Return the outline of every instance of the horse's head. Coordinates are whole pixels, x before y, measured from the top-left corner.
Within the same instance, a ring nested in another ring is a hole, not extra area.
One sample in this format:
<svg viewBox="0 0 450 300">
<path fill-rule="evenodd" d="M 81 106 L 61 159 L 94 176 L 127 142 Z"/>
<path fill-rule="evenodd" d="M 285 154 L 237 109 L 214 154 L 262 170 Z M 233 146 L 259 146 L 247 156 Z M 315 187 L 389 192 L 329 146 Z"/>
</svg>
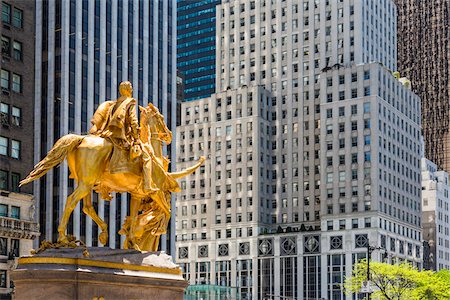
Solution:
<svg viewBox="0 0 450 300">
<path fill-rule="evenodd" d="M 166 142 L 168 144 L 170 144 L 172 140 L 172 134 L 164 121 L 164 117 L 159 111 L 153 104 L 149 103 L 146 108 L 139 106 L 141 113 L 141 138 L 144 142 L 146 141 L 150 142 L 151 139 L 155 139 Z"/>
</svg>

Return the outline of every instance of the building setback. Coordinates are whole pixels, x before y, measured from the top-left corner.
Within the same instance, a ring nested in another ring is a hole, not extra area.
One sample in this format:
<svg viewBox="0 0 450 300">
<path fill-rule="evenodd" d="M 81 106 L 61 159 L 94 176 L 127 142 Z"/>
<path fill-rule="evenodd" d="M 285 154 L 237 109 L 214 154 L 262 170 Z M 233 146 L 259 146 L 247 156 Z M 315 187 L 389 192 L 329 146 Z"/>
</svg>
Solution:
<svg viewBox="0 0 450 300">
<path fill-rule="evenodd" d="M 450 61 L 450 0 L 440 0 L 418 1 L 412 0 L 394 0 L 397 5 L 398 17 L 398 71 L 411 80 L 413 90 L 422 100 L 422 122 L 425 147 L 425 157 L 437 164 L 438 168 L 450 172 L 450 117 L 449 113 L 450 89 L 449 65 Z"/>
<path fill-rule="evenodd" d="M 185 80 L 184 100 L 187 101 L 208 97 L 215 91 L 216 31 L 215 25 L 216 13 L 216 5 L 220 4 L 221 0 L 204 0 L 200 1 L 182 0 L 177 2 L 177 65 L 179 70 L 183 73 Z"/>
<path fill-rule="evenodd" d="M 34 37 L 35 3 L 27 1 L 2 1 L 1 44 L 1 82 L 0 105 L 0 189 L 15 192 L 23 192 L 31 194 L 33 190 L 31 185 L 18 188 L 18 182 L 33 168 L 34 118 Z"/>
<path fill-rule="evenodd" d="M 442 269 L 450 269 L 450 235 L 449 214 L 450 216 L 449 178 L 448 173 L 444 171 L 438 171 L 438 166 L 429 160 L 422 158 L 422 183 L 423 225 L 423 238 L 428 243 L 430 251 L 428 259 L 429 264 L 427 269 L 438 271 Z"/>
<path fill-rule="evenodd" d="M 183 103 L 181 124 L 177 131 L 177 165 L 187 166 L 200 155 L 208 156 L 206 167 L 193 178 L 181 182 L 183 190 L 177 197 L 177 262 L 184 268 L 186 278 L 192 284 L 234 286 L 242 299 L 262 299 L 266 297 L 291 297 L 301 299 L 347 299 L 341 288 L 344 278 L 350 275 L 354 262 L 367 256 L 367 245 L 382 247 L 371 255 L 373 260 L 393 261 L 407 260 L 420 267 L 422 263 L 420 144 L 420 99 L 390 73 L 396 69 L 396 7 L 392 1 L 256 1 L 244 0 L 225 3 L 217 7 L 216 92 L 211 97 Z"/>
<path fill-rule="evenodd" d="M 127 79 L 133 83 L 133 97 L 144 107 L 149 101 L 156 105 L 164 115 L 169 128 L 175 132 L 176 95 L 176 1 L 170 1 L 104 0 L 96 1 L 37 1 L 36 7 L 35 120 L 35 162 L 40 161 L 58 138 L 70 132 L 85 134 L 90 129 L 90 119 L 98 105 L 107 100 L 118 99 L 118 84 Z M 68 178 L 68 169 L 65 164 L 60 168 L 54 169 L 48 173 L 46 177 L 34 183 L 34 187 L 42 233 L 41 237 L 50 240 L 57 239 L 57 227 L 66 198 L 73 190 L 74 182 Z M 120 247 L 123 238 L 117 234 L 129 209 L 127 195 L 118 195 L 110 202 L 101 201 L 94 192 L 94 205 L 100 217 L 109 224 L 109 239 L 108 246 L 114 248 Z M 98 246 L 98 229 L 91 219 L 82 213 L 78 205 L 69 223 L 68 231 L 92 246 Z M 172 240 L 163 236 L 161 247 L 170 253 Z M 173 162 L 175 142 L 174 141 L 166 151 Z M 168 236 L 175 234 L 169 229 Z"/>
</svg>

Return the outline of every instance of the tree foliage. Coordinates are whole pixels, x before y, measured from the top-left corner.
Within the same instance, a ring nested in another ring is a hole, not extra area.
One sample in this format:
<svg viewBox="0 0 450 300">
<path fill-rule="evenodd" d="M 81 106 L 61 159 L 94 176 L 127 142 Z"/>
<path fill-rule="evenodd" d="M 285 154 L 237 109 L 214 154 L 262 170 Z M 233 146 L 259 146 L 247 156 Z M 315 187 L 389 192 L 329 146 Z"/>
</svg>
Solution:
<svg viewBox="0 0 450 300">
<path fill-rule="evenodd" d="M 425 271 L 419 271 L 410 264 L 406 262 L 394 265 L 377 262 L 370 262 L 370 280 L 375 291 L 372 293 L 373 299 L 398 300 L 439 300 L 450 299 L 450 273 L 447 269 L 439 272 Z M 367 261 L 363 260 L 355 266 L 351 277 L 345 280 L 345 289 L 348 294 L 360 292 L 361 288 L 367 279 Z"/>
</svg>

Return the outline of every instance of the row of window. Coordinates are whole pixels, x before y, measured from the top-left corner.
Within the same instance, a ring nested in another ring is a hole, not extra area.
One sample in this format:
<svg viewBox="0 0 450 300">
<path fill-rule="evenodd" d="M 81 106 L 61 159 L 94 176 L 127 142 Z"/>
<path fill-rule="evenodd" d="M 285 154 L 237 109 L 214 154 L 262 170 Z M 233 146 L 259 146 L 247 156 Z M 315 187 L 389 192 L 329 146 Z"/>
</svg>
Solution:
<svg viewBox="0 0 450 300">
<path fill-rule="evenodd" d="M 9 217 L 17 219 L 20 219 L 20 207 L 15 206 L 11 206 L 9 210 L 9 206 L 5 204 L 0 204 L 0 217 Z"/>
<path fill-rule="evenodd" d="M 7 137 L 0 136 L 0 155 L 7 156 L 12 157 L 10 158 L 20 159 L 21 157 L 21 142 L 17 140 L 7 138 Z"/>
<path fill-rule="evenodd" d="M 299 13 L 299 4 L 293 4 L 291 7 L 283 6 L 281 10 L 281 16 L 283 17 L 287 16 L 287 12 L 290 11 L 294 14 Z M 303 12 L 309 11 L 310 7 L 310 2 L 307 0 L 303 2 Z M 249 8 L 246 8 L 251 11 L 255 11 L 256 5 L 255 1 L 251 1 L 249 4 Z M 235 7 L 238 8 L 238 5 L 233 6 L 233 2 L 230 6 L 230 15 L 235 15 Z M 241 3 L 239 6 L 239 12 L 244 14 L 245 10 L 245 3 Z M 315 10 L 319 8 L 319 0 L 315 0 L 313 5 Z M 262 8 L 266 6 L 266 0 L 260 0 L 259 3 Z M 329 0 L 325 0 L 325 5 L 329 10 L 331 1 Z M 350 7 L 350 14 L 353 15 L 354 13 L 354 7 L 352 4 Z M 272 18 L 275 18 L 276 14 L 276 9 L 272 9 Z M 222 18 L 226 17 L 225 16 L 225 11 L 222 7 L 221 14 Z M 343 15 L 343 8 L 339 8 L 338 13 Z M 327 18 L 330 13 L 329 17 L 331 21 L 331 11 L 327 10 Z M 272 0 L 271 2 L 273 6 L 276 6 L 277 2 Z M 343 0 L 339 0 L 339 3 L 343 3 Z M 281 3 L 286 2 L 285 0 Z"/>
<path fill-rule="evenodd" d="M 20 191 L 19 186 L 20 178 L 20 174 L 18 173 L 13 172 L 9 172 L 5 170 L 0 170 L 0 190 L 8 190 L 14 192 L 18 192 Z"/>
<path fill-rule="evenodd" d="M 17 126 L 17 127 L 21 126 L 22 119 L 22 115 L 21 108 L 4 103 L 0 103 L 0 125 L 6 126 L 10 125 Z"/>
<path fill-rule="evenodd" d="M 16 60 L 21 61 L 23 56 L 22 53 L 22 43 L 16 40 L 13 40 L 6 36 L 1 35 L 1 53 L 3 57 L 11 57 Z"/>
<path fill-rule="evenodd" d="M 21 93 L 22 91 L 22 76 L 18 74 L 9 71 L 5 69 L 1 69 L 0 80 L 0 85 L 3 92 L 8 92 L 11 90 L 17 93 Z"/>
<path fill-rule="evenodd" d="M 13 25 L 14 27 L 19 28 L 23 28 L 23 11 L 4 2 L 2 4 L 2 20 L 3 24 Z"/>
</svg>

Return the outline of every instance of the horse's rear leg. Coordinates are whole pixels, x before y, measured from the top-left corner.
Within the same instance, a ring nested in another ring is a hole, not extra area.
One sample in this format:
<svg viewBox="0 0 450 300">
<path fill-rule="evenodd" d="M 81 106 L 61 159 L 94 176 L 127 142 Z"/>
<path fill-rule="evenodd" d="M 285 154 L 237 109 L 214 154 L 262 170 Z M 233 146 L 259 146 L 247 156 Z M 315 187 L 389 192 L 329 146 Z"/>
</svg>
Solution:
<svg viewBox="0 0 450 300">
<path fill-rule="evenodd" d="M 87 193 L 89 194 L 83 199 L 83 212 L 91 217 L 101 230 L 101 232 L 99 236 L 99 241 L 105 246 L 108 240 L 108 225 L 99 217 L 94 208 L 92 204 L 91 193 Z"/>
<path fill-rule="evenodd" d="M 67 198 L 62 218 L 61 218 L 58 230 L 59 233 L 58 242 L 67 243 L 68 241 L 66 233 L 66 230 L 69 219 L 73 211 L 80 200 L 90 194 L 92 187 L 87 185 L 83 182 L 80 182 L 79 184 L 72 194 Z"/>
</svg>

